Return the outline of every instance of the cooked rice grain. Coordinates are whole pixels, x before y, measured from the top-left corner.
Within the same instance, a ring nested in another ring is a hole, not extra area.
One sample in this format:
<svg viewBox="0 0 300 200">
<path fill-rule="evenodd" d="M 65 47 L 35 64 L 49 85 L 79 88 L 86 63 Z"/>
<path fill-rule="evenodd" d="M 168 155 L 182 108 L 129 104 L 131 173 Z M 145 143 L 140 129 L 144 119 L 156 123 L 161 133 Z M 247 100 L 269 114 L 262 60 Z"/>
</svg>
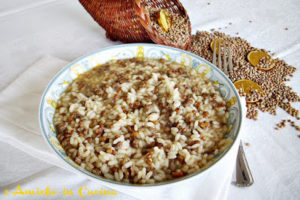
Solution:
<svg viewBox="0 0 300 200">
<path fill-rule="evenodd" d="M 203 77 L 193 69 L 186 68 L 179 64 L 163 60 L 149 59 L 129 59 L 112 61 L 101 66 L 96 67 L 81 75 L 71 83 L 61 96 L 53 119 L 57 130 L 57 137 L 68 155 L 72 159 L 83 168 L 97 175 L 117 181 L 140 184 L 159 182 L 181 177 L 206 167 L 213 162 L 213 156 L 226 149 L 228 143 L 224 137 L 228 130 L 227 123 L 229 114 L 224 100 L 219 92 L 208 79 Z"/>
</svg>

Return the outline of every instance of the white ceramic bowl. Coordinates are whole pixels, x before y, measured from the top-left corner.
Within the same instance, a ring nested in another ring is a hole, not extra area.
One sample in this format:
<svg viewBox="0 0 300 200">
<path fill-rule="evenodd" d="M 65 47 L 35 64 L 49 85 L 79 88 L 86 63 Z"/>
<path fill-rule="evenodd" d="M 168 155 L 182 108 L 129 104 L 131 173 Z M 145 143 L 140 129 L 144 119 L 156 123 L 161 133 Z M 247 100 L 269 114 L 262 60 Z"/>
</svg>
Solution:
<svg viewBox="0 0 300 200">
<path fill-rule="evenodd" d="M 66 164 L 71 166 L 76 169 L 77 172 L 105 184 L 115 184 L 123 186 L 137 187 L 158 186 L 181 182 L 192 177 L 198 176 L 205 173 L 227 155 L 237 138 L 239 133 L 242 121 L 242 115 L 241 104 L 238 93 L 230 80 L 219 69 L 209 62 L 202 58 L 191 53 L 178 49 L 160 45 L 150 44 L 137 44 L 128 44 L 109 47 L 98 50 L 80 58 L 72 62 L 55 75 L 47 87 L 41 99 L 39 114 L 40 124 L 44 138 L 60 159 L 64 160 Z M 215 157 L 215 161 L 212 165 L 205 169 L 192 174 L 187 175 L 182 178 L 159 183 L 142 185 L 136 185 L 119 182 L 106 179 L 93 174 L 86 170 L 80 167 L 68 157 L 56 137 L 56 131 L 53 122 L 53 117 L 55 110 L 56 103 L 61 94 L 72 81 L 74 79 L 80 74 L 100 64 L 102 64 L 113 59 L 120 59 L 131 58 L 134 57 L 142 57 L 161 58 L 178 62 L 188 67 L 191 67 L 202 72 L 202 75 L 208 77 L 217 87 L 228 104 L 230 116 L 227 124 L 232 126 L 232 130 L 226 137 L 231 138 L 233 142 L 228 149 Z"/>
</svg>

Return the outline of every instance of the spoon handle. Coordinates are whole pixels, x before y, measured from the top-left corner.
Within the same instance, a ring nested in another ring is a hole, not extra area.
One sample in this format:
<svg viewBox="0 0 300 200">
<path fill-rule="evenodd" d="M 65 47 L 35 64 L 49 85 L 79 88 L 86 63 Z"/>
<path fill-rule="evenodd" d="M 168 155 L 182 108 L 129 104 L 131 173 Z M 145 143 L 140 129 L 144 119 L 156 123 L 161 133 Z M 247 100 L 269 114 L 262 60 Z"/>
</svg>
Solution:
<svg viewBox="0 0 300 200">
<path fill-rule="evenodd" d="M 237 159 L 236 168 L 236 180 L 235 184 L 236 186 L 245 187 L 251 186 L 254 182 L 254 180 L 250 169 L 244 152 L 242 141 L 241 141 L 239 146 Z"/>
</svg>

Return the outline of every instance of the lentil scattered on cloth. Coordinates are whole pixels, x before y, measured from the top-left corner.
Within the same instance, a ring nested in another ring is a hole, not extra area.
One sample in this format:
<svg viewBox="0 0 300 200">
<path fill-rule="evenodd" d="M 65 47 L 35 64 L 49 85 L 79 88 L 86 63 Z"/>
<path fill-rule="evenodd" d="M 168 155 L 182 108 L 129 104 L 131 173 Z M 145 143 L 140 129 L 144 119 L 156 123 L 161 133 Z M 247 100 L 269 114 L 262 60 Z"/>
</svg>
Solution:
<svg viewBox="0 0 300 200">
<path fill-rule="evenodd" d="M 281 122 L 277 123 L 275 129 L 278 130 L 281 128 L 287 127 L 286 126 L 287 121 L 290 125 L 290 126 L 294 128 L 298 131 L 300 131 L 300 126 L 296 125 L 295 122 L 295 121 L 289 119 L 287 120 L 282 120 Z"/>
<path fill-rule="evenodd" d="M 192 42 L 190 50 L 193 53 L 200 56 L 209 61 L 212 62 L 213 53 L 210 48 L 210 44 L 214 39 L 223 38 L 230 46 L 233 56 L 233 63 L 234 65 L 233 72 L 228 75 L 232 82 L 234 82 L 238 80 L 245 79 L 251 80 L 259 84 L 264 91 L 264 95 L 260 96 L 257 102 L 247 103 L 247 113 L 246 117 L 252 119 L 256 120 L 258 115 L 258 110 L 269 113 L 276 116 L 276 111 L 278 107 L 282 108 L 284 110 L 290 115 L 294 117 L 298 120 L 300 119 L 300 115 L 299 111 L 291 106 L 291 102 L 299 102 L 300 99 L 297 93 L 293 92 L 291 87 L 285 85 L 285 81 L 289 81 L 289 77 L 292 77 L 297 68 L 289 65 L 284 61 L 277 58 L 272 60 L 272 62 L 267 62 L 263 59 L 259 65 L 262 68 L 273 68 L 267 71 L 260 70 L 256 67 L 253 66 L 248 62 L 247 57 L 248 53 L 252 51 L 259 50 L 267 52 L 265 49 L 259 49 L 251 46 L 249 42 L 239 37 L 232 37 L 223 33 L 215 31 L 211 33 L 204 31 L 199 31 L 194 35 L 192 37 Z M 241 97 L 246 95 L 240 91 L 240 92 Z M 267 66 L 271 64 L 275 66 L 273 67 Z"/>
</svg>

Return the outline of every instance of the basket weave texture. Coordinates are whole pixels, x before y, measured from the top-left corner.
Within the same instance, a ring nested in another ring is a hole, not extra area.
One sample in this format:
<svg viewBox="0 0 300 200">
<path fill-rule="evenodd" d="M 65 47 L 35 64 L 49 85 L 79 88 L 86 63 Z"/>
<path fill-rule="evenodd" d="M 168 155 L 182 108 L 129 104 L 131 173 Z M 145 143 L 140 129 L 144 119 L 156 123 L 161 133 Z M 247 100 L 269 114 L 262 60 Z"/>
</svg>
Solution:
<svg viewBox="0 0 300 200">
<path fill-rule="evenodd" d="M 189 18 L 186 11 L 182 5 L 178 0 L 79 0 L 79 1 L 96 22 L 106 30 L 106 37 L 112 40 L 119 40 L 125 43 L 142 42 L 150 42 L 152 41 L 156 43 L 175 47 L 183 49 L 187 49 L 189 47 L 191 40 L 191 26 Z M 172 13 L 180 15 L 188 19 L 189 32 L 185 34 L 189 34 L 189 38 L 188 42 L 175 46 L 170 43 L 153 27 L 149 17 L 148 13 L 145 8 L 147 6 L 158 8 L 165 9 Z"/>
</svg>

